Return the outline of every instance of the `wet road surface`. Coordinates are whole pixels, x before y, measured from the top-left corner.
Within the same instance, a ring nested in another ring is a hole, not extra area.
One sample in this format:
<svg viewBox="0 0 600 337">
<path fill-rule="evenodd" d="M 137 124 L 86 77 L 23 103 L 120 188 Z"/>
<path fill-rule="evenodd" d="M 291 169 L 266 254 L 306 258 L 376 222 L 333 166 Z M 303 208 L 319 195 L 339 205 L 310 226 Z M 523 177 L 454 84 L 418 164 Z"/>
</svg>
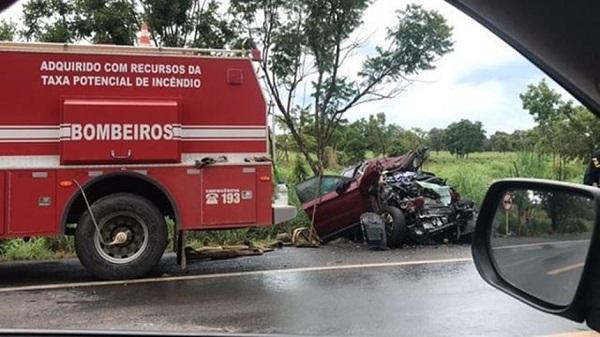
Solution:
<svg viewBox="0 0 600 337">
<path fill-rule="evenodd" d="M 0 264 L 0 288 L 2 299 L 0 303 L 0 323 L 3 328 L 47 328 L 126 329 L 277 333 L 348 336 L 534 336 L 587 330 L 585 326 L 541 313 L 491 288 L 480 279 L 471 261 L 469 248 L 465 246 L 420 247 L 382 252 L 372 252 L 353 244 L 334 244 L 315 249 L 286 248 L 265 255 L 222 261 L 208 261 L 192 264 L 186 274 L 178 270 L 171 256 L 167 256 L 155 272 L 155 277 L 166 274 L 172 278 L 165 281 L 150 279 L 146 283 L 106 285 L 84 283 L 80 286 L 22 291 L 12 290 L 16 286 L 42 286 L 49 283 L 85 282 L 91 279 L 76 261 L 9 263 Z"/>
<path fill-rule="evenodd" d="M 570 240 L 497 246 L 493 248 L 499 272 L 520 288 L 552 303 L 559 305 L 568 305 L 572 300 L 577 289 L 590 243 L 590 239 L 585 240 Z"/>
</svg>

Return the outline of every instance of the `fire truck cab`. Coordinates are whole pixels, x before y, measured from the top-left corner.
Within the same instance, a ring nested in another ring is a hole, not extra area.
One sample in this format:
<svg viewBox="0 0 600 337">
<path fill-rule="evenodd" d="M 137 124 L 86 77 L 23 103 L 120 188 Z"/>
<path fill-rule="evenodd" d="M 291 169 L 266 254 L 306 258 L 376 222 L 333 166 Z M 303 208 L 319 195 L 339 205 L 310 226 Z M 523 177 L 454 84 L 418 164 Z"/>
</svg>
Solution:
<svg viewBox="0 0 600 337">
<path fill-rule="evenodd" d="M 172 219 L 179 239 L 188 231 L 242 228 L 252 226 L 266 226 L 292 219 L 297 212 L 293 206 L 273 204 L 272 163 L 268 155 L 268 127 L 265 101 L 248 51 L 215 50 L 37 43 L 0 43 L 0 71 L 2 75 L 0 109 L 0 238 L 66 235 L 74 235 L 76 252 L 83 265 L 97 278 L 114 279 L 139 277 L 150 271 L 161 258 L 168 241 L 167 218 Z M 176 240 L 179 259 L 184 258 L 183 240 Z"/>
</svg>

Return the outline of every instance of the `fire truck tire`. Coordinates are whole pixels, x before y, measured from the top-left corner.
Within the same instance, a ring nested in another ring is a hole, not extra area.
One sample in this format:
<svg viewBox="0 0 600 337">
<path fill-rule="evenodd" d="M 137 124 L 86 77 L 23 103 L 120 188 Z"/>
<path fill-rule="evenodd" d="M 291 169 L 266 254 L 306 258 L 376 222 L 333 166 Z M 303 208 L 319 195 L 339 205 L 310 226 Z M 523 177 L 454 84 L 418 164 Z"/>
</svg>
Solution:
<svg viewBox="0 0 600 337">
<path fill-rule="evenodd" d="M 387 245 L 391 248 L 396 248 L 401 247 L 404 243 L 406 239 L 407 233 L 407 229 L 405 216 L 402 211 L 398 208 L 392 206 L 388 206 L 381 209 L 380 215 L 383 217 L 385 224 L 385 228 Z"/>
<path fill-rule="evenodd" d="M 98 236 L 93 219 L 89 211 L 84 212 L 80 219 L 75 232 L 75 247 L 78 258 L 88 271 L 97 278 L 111 280 L 136 278 L 147 274 L 160 260 L 164 252 L 168 238 L 167 227 L 164 218 L 155 205 L 145 198 L 130 193 L 118 193 L 106 196 L 94 202 L 91 208 L 100 232 Z"/>
</svg>

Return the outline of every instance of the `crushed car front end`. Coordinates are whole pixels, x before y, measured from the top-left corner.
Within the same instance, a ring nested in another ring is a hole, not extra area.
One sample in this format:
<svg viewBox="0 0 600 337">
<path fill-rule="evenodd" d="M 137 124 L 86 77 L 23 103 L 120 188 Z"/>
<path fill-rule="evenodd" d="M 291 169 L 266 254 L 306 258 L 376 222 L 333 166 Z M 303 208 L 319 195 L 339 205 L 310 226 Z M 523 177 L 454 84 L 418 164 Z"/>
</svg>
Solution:
<svg viewBox="0 0 600 337">
<path fill-rule="evenodd" d="M 320 237 L 324 241 L 355 231 L 360 228 L 360 216 L 366 212 L 374 212 L 382 215 L 386 224 L 387 244 L 392 247 L 398 247 L 405 243 L 414 243 L 425 244 L 443 241 L 462 242 L 470 240 L 477 215 L 477 209 L 472 201 L 463 198 L 443 179 L 431 173 L 421 171 L 421 167 L 428 157 L 428 151 L 423 148 L 398 157 L 378 159 L 362 162 L 347 169 L 339 176 L 313 177 L 297 185 L 296 188 L 304 209 L 313 223 L 315 230 Z M 320 182 L 321 188 L 317 188 Z"/>
</svg>

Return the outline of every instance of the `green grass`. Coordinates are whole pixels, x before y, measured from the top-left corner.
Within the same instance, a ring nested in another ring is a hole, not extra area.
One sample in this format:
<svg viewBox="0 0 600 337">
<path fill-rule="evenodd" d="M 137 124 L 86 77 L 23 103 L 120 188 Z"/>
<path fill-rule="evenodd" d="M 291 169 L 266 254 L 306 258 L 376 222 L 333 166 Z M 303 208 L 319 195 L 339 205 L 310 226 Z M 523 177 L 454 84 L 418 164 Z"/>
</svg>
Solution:
<svg viewBox="0 0 600 337">
<path fill-rule="evenodd" d="M 477 203 L 481 202 L 488 187 L 494 180 L 515 176 L 554 179 L 557 174 L 551 158 L 532 153 L 510 153 L 488 152 L 471 154 L 468 159 L 459 159 L 447 152 L 432 152 L 423 169 L 447 179 L 448 184 L 453 185 L 463 197 L 471 199 Z M 292 187 L 301 180 L 298 174 L 303 171 L 309 175 L 310 170 L 299 155 L 290 153 L 290 160 L 286 162 L 279 161 L 276 166 L 278 178 L 287 183 L 290 191 L 289 199 L 299 210 L 297 218 L 287 223 L 265 228 L 252 228 L 237 230 L 211 231 L 195 232 L 189 235 L 189 243 L 194 247 L 217 245 L 230 245 L 248 243 L 258 244 L 272 242 L 278 233 L 290 232 L 295 228 L 309 225 L 310 221 L 301 209 Z M 51 259 L 74 256 L 73 237 L 60 237 L 58 238 L 34 238 L 28 241 L 18 239 L 0 241 L 0 260 L 32 260 Z M 585 166 L 580 161 L 568 162 L 564 169 L 566 181 L 581 182 Z M 341 167 L 328 168 L 328 173 L 335 174 L 341 172 Z M 172 250 L 171 242 L 168 250 Z"/>
<path fill-rule="evenodd" d="M 473 200 L 479 204 L 492 181 L 502 178 L 512 176 L 511 171 L 512 163 L 516 158 L 516 153 L 481 153 L 471 154 L 469 159 L 459 159 L 446 152 L 435 153 L 434 151 L 423 167 L 423 170 L 434 173 L 439 176 L 445 178 L 449 184 L 455 187 L 462 196 Z"/>
<path fill-rule="evenodd" d="M 0 259 L 5 261 L 28 260 L 48 260 L 75 256 L 72 237 L 58 237 L 54 238 L 50 237 L 41 237 L 28 240 L 19 239 L 5 240 L 0 244 Z"/>
<path fill-rule="evenodd" d="M 487 152 L 470 154 L 469 159 L 459 159 L 447 152 L 432 152 L 430 158 L 422 168 L 426 171 L 432 172 L 446 179 L 450 185 L 454 186 L 461 195 L 478 203 L 481 202 L 489 186 L 494 180 L 517 176 L 531 178 L 555 179 L 556 174 L 551 157 L 533 153 L 497 152 Z M 566 180 L 573 182 L 581 182 L 585 167 L 581 162 L 573 161 L 566 164 Z"/>
</svg>

